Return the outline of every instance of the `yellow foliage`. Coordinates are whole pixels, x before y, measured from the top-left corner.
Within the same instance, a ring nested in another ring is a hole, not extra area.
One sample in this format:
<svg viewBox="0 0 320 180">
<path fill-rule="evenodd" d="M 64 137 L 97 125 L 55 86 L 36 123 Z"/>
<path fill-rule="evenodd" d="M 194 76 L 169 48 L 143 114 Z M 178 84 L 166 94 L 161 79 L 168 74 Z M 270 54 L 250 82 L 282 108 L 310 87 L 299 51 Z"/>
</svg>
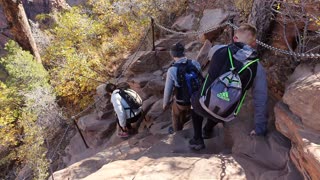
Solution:
<svg viewBox="0 0 320 180">
<path fill-rule="evenodd" d="M 84 108 L 91 100 L 97 85 L 108 80 L 113 71 L 120 63 L 115 60 L 122 58 L 124 54 L 128 54 L 138 43 L 150 24 L 148 15 L 157 16 L 161 13 L 153 7 L 154 1 L 148 0 L 138 0 L 134 1 L 122 0 L 111 1 L 99 0 L 89 0 L 90 14 L 86 14 L 80 7 L 74 8 L 68 11 L 57 14 L 58 23 L 50 31 L 54 38 L 44 54 L 43 58 L 46 66 L 49 70 L 51 78 L 51 83 L 66 106 L 78 107 L 78 109 Z M 172 6 L 164 7 L 162 3 L 158 8 L 171 9 L 177 6 Z M 169 1 L 175 4 L 176 1 Z"/>
<path fill-rule="evenodd" d="M 240 11 L 240 14 L 244 16 L 246 19 L 250 14 L 252 9 L 253 1 L 254 0 L 235 0 L 235 4 L 236 8 Z"/>
</svg>

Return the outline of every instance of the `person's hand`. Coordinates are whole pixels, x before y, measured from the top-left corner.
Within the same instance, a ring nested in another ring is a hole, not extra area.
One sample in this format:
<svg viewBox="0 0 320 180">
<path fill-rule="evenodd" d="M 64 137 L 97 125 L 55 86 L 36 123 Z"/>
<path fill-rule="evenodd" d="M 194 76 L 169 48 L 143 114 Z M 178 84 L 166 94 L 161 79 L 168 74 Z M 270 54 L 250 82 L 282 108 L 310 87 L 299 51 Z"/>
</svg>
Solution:
<svg viewBox="0 0 320 180">
<path fill-rule="evenodd" d="M 128 131 L 128 129 L 125 125 L 124 127 L 121 127 L 121 131 L 126 132 Z"/>
<path fill-rule="evenodd" d="M 252 130 L 249 135 L 252 136 L 256 136 L 257 135 L 255 131 L 256 130 Z"/>
</svg>

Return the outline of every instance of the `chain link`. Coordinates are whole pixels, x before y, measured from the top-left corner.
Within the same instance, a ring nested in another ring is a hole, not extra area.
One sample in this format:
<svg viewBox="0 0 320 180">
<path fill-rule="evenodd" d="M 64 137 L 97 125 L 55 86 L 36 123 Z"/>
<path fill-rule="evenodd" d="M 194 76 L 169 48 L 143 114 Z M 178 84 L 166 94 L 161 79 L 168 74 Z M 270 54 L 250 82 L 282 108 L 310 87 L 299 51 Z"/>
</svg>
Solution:
<svg viewBox="0 0 320 180">
<path fill-rule="evenodd" d="M 140 42 L 140 44 L 139 44 L 137 49 L 135 51 L 131 60 L 121 72 L 117 79 L 116 80 L 116 85 L 119 82 L 120 78 L 124 77 L 123 76 L 123 73 L 126 72 L 131 65 L 134 61 L 138 53 L 141 49 L 144 44 L 151 29 L 151 27 L 149 27 L 146 31 L 144 35 L 144 36 Z"/>
<path fill-rule="evenodd" d="M 263 47 L 272 51 L 278 52 L 286 55 L 293 56 L 301 58 L 320 58 L 320 54 L 308 53 L 297 53 L 292 51 L 288 51 L 278 48 L 274 47 L 263 42 L 258 40 L 256 40 L 257 44 L 261 45 Z M 226 23 L 234 29 L 237 30 L 239 27 L 229 21 Z"/>
<path fill-rule="evenodd" d="M 218 29 L 223 27 L 227 25 L 231 26 L 233 29 L 237 30 L 239 27 L 229 21 L 226 22 L 218 26 L 209 28 L 209 29 L 204 30 L 200 31 L 185 32 L 181 32 L 170 29 L 163 26 L 157 22 L 155 20 L 155 25 L 159 27 L 159 28 L 171 33 L 175 34 L 184 35 L 198 35 L 207 33 Z M 267 49 L 283 54 L 300 58 L 320 58 L 320 54 L 310 53 L 298 53 L 291 51 L 289 51 L 274 47 L 263 42 L 258 40 L 256 40 L 257 44 L 258 44 Z"/>
</svg>

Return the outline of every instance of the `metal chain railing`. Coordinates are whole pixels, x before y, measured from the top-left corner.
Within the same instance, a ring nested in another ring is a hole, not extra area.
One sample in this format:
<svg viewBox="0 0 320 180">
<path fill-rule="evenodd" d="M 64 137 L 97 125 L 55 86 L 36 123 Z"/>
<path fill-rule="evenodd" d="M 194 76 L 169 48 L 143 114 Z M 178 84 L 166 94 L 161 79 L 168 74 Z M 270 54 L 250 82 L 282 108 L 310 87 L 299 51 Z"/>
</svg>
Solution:
<svg viewBox="0 0 320 180">
<path fill-rule="evenodd" d="M 202 34 L 208 33 L 209 32 L 214 31 L 227 25 L 229 24 L 227 22 L 222 24 L 221 25 L 212 27 L 204 30 L 198 31 L 182 32 L 177 31 L 167 28 L 160 24 L 156 21 L 154 21 L 154 24 L 159 27 L 159 28 L 164 30 L 173 34 L 186 35 L 192 35 L 196 36 Z"/>
<path fill-rule="evenodd" d="M 298 53 L 291 51 L 289 51 L 277 48 L 267 44 L 261 41 L 257 40 L 256 39 L 257 44 L 261 45 L 263 47 L 272 51 L 278 52 L 286 55 L 293 56 L 300 58 L 320 58 L 320 54 L 310 53 Z M 239 28 L 234 24 L 228 21 L 227 24 L 236 30 L 237 29 Z"/>
<path fill-rule="evenodd" d="M 155 25 L 161 29 L 171 33 L 173 34 L 186 35 L 198 35 L 210 32 L 216 30 L 225 26 L 228 25 L 234 29 L 238 29 L 238 26 L 237 26 L 229 21 L 226 22 L 218 26 L 216 26 L 200 31 L 182 32 L 177 31 L 167 28 L 160 24 L 156 21 L 154 21 Z M 292 56 L 299 58 L 320 58 L 320 54 L 316 53 L 298 53 L 291 51 L 284 50 L 276 47 L 274 47 L 263 42 L 258 40 L 256 40 L 257 44 L 261 45 L 262 47 L 270 50 L 276 52 L 287 55 Z"/>
<path fill-rule="evenodd" d="M 139 51 L 141 50 L 142 46 L 144 43 L 147 37 L 149 32 L 150 32 L 151 28 L 150 26 L 145 33 L 145 34 L 141 41 L 140 40 L 140 44 L 139 44 L 137 49 L 135 50 L 135 54 L 134 52 L 132 59 L 131 57 L 131 62 L 127 65 L 126 66 L 121 72 L 121 73 L 118 77 L 116 81 L 116 85 L 120 79 L 123 75 L 124 72 L 127 71 L 127 70 L 131 65 L 134 61 L 134 60 L 136 57 Z"/>
</svg>

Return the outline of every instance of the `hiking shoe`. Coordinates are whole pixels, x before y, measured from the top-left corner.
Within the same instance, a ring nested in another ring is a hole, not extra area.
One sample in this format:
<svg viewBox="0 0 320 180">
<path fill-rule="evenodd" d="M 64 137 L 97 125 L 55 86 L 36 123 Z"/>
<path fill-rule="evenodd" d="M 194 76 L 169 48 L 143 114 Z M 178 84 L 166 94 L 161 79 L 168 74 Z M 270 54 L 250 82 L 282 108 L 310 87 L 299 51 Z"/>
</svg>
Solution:
<svg viewBox="0 0 320 180">
<path fill-rule="evenodd" d="M 197 151 L 205 148 L 205 145 L 203 139 L 197 139 L 197 140 L 193 138 L 189 141 L 189 147 L 192 149 L 197 150 Z"/>
<path fill-rule="evenodd" d="M 126 132 L 120 131 L 117 133 L 117 136 L 122 138 L 126 138 L 130 135 Z"/>
<path fill-rule="evenodd" d="M 174 131 L 173 127 L 169 127 L 168 129 L 168 133 L 171 134 L 175 133 L 174 132 Z"/>
<path fill-rule="evenodd" d="M 202 135 L 203 139 L 209 139 L 214 137 L 214 135 L 213 130 L 209 131 L 204 129 L 203 129 L 202 133 L 203 131 Z"/>
</svg>

